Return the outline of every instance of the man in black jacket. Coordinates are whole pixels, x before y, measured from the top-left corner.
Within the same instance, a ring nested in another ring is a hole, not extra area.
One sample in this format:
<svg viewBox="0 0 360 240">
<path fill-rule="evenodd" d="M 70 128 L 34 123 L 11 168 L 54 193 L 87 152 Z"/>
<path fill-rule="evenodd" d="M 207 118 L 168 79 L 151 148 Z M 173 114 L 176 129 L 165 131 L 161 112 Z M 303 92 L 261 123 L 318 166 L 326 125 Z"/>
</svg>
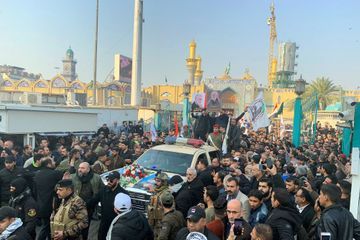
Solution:
<svg viewBox="0 0 360 240">
<path fill-rule="evenodd" d="M 117 215 L 113 220 L 111 224 L 108 232 L 108 236 L 111 237 L 111 240 L 120 240 L 124 239 L 129 240 L 140 240 L 138 239 L 147 240 L 153 240 L 153 233 L 146 218 L 143 214 L 136 210 L 132 208 L 131 200 L 129 196 L 123 193 L 120 193 L 116 195 L 114 202 L 114 209 Z"/>
<path fill-rule="evenodd" d="M 309 192 L 309 191 L 302 187 L 296 192 L 295 196 L 295 200 L 296 206 L 302 218 L 302 223 L 306 231 L 309 232 L 312 221 L 315 215 L 314 206 L 314 201 Z"/>
<path fill-rule="evenodd" d="M 321 232 L 326 232 L 330 233 L 332 239 L 340 239 L 345 240 L 360 239 L 360 224 L 347 209 L 344 208 L 339 204 L 341 196 L 341 190 L 336 185 L 332 184 L 326 184 L 321 187 L 319 198 L 318 200 L 321 206 L 325 208 L 322 212 L 320 220 L 318 227 L 318 236 L 320 236 Z"/>
<path fill-rule="evenodd" d="M 17 216 L 21 219 L 26 230 L 35 240 L 36 233 L 35 230 L 37 221 L 38 207 L 33 197 L 32 197 L 30 188 L 27 185 L 27 181 L 23 178 L 20 177 L 13 180 L 10 185 L 11 198 L 9 202 L 9 206 L 13 208 L 17 211 Z"/>
<path fill-rule="evenodd" d="M 7 206 L 10 199 L 11 194 L 10 193 L 10 185 L 11 181 L 17 177 L 22 176 L 24 172 L 24 169 L 16 166 L 15 158 L 12 156 L 7 156 L 5 159 L 5 168 L 0 171 L 0 188 L 1 206 Z"/>
<path fill-rule="evenodd" d="M 188 209 L 192 206 L 197 205 L 201 200 L 203 196 L 203 190 L 204 186 L 202 182 L 197 175 L 196 169 L 192 168 L 188 168 L 186 173 L 187 181 L 188 182 L 184 183 L 178 192 L 175 199 L 176 206 L 176 210 L 178 210 L 183 213 L 184 218 L 186 218 Z"/>
<path fill-rule="evenodd" d="M 214 185 L 213 179 L 212 176 L 212 169 L 208 166 L 208 162 L 207 159 L 201 158 L 197 159 L 196 168 L 198 172 L 198 176 L 203 183 L 204 187 L 206 187 L 209 185 Z"/>
<path fill-rule="evenodd" d="M 98 233 L 98 240 L 106 240 L 106 235 L 110 226 L 112 221 L 117 215 L 114 211 L 114 201 L 116 194 L 121 193 L 128 194 L 128 192 L 119 185 L 120 175 L 118 171 L 113 171 L 106 177 L 107 181 L 107 185 L 102 188 L 98 194 L 96 194 L 89 204 L 92 208 L 96 208 L 96 204 L 100 202 L 101 206 L 101 218 L 100 225 Z"/>
<path fill-rule="evenodd" d="M 281 188 L 277 188 L 273 190 L 271 200 L 273 209 L 271 210 L 265 223 L 271 226 L 273 233 L 273 239 L 284 240 L 293 240 L 295 236 L 300 232 L 302 225 L 302 219 L 297 209 L 294 207 L 289 194 L 286 189 Z"/>
<path fill-rule="evenodd" d="M 41 221 L 41 225 L 40 230 L 38 234 L 38 240 L 45 240 L 46 238 L 50 239 L 50 218 L 52 211 L 52 207 L 53 199 L 56 195 L 54 190 L 57 183 L 61 180 L 63 175 L 62 172 L 58 171 L 54 169 L 56 164 L 52 158 L 47 158 L 42 161 L 41 166 L 41 170 L 36 173 L 34 178 L 34 182 L 35 198 L 37 201 L 39 207 L 38 216 Z"/>
<path fill-rule="evenodd" d="M 211 125 L 210 118 L 208 114 L 205 109 L 203 109 L 201 115 L 199 116 L 194 115 L 194 113 L 192 113 L 192 117 L 196 119 L 194 127 L 194 138 L 197 139 L 201 139 L 204 141 L 208 140 L 207 139 L 206 135 L 210 132 L 212 126 Z"/>
<path fill-rule="evenodd" d="M 185 227 L 179 230 L 176 237 L 177 240 L 184 240 L 188 239 L 187 236 L 192 232 L 198 232 L 203 234 L 209 240 L 219 240 L 219 239 L 216 235 L 206 228 L 206 215 L 204 209 L 198 206 L 193 206 L 188 210 L 186 218 L 187 220 L 187 227 Z"/>
</svg>

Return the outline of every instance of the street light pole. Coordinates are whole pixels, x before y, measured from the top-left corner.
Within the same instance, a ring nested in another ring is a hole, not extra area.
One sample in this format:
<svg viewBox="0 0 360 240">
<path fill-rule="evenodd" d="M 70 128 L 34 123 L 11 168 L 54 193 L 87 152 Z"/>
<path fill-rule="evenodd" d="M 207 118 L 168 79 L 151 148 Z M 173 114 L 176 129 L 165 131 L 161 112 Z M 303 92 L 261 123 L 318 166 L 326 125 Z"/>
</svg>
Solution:
<svg viewBox="0 0 360 240">
<path fill-rule="evenodd" d="M 96 10 L 96 18 L 95 35 L 95 41 L 94 58 L 94 65 L 93 82 L 93 105 L 96 105 L 97 103 L 97 91 L 96 87 L 97 79 L 97 57 L 98 39 L 98 26 L 99 8 L 99 0 L 95 0 L 97 1 Z"/>
<path fill-rule="evenodd" d="M 187 80 L 183 85 L 183 92 L 184 96 L 183 103 L 183 117 L 182 126 L 190 124 L 189 123 L 189 95 L 191 90 L 191 86 L 189 82 Z"/>
<path fill-rule="evenodd" d="M 301 132 L 302 112 L 301 96 L 305 91 L 305 86 L 306 82 L 302 79 L 301 75 L 300 79 L 296 80 L 295 85 L 295 92 L 297 96 L 295 100 L 294 111 L 293 130 L 293 136 L 292 140 L 293 144 L 295 147 L 299 147 L 301 145 L 300 140 Z"/>
</svg>

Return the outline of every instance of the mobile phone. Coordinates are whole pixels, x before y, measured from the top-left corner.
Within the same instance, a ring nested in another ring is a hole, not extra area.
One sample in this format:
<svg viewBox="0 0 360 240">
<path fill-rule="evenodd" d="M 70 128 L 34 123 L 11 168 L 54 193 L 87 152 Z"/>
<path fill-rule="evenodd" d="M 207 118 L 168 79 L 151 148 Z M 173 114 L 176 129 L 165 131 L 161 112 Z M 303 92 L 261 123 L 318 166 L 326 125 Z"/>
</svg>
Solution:
<svg viewBox="0 0 360 240">
<path fill-rule="evenodd" d="M 242 235 L 243 223 L 244 220 L 242 219 L 235 219 L 234 222 L 234 227 L 233 232 L 234 230 L 234 235 L 238 236 L 241 235 Z"/>
<path fill-rule="evenodd" d="M 320 240 L 331 240 L 331 233 L 329 232 L 321 232 L 321 236 Z"/>
<path fill-rule="evenodd" d="M 272 169 L 273 165 L 273 163 L 271 159 L 267 159 L 266 162 L 267 167 L 270 169 Z"/>
</svg>

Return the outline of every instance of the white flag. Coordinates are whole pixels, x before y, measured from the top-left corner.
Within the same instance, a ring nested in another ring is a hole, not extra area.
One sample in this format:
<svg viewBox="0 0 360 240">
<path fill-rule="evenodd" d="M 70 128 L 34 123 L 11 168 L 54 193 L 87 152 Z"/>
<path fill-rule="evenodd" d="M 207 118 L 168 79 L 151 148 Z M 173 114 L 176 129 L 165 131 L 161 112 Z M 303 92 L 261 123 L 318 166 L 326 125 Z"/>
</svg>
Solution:
<svg viewBox="0 0 360 240">
<path fill-rule="evenodd" d="M 151 132 L 151 136 L 152 142 L 156 142 L 157 134 L 157 132 L 153 121 L 151 124 L 150 130 Z"/>
<path fill-rule="evenodd" d="M 223 140 L 222 147 L 222 152 L 224 155 L 227 154 L 227 147 L 228 149 L 227 144 L 228 136 L 230 125 L 230 123 L 231 119 L 229 115 L 228 120 L 228 122 L 226 130 L 226 133 Z"/>
<path fill-rule="evenodd" d="M 260 92 L 256 99 L 254 101 L 248 108 L 248 114 L 249 112 L 251 123 L 252 121 L 254 131 L 256 131 L 260 128 L 269 126 L 270 122 L 266 112 L 266 106 L 262 92 Z"/>
</svg>

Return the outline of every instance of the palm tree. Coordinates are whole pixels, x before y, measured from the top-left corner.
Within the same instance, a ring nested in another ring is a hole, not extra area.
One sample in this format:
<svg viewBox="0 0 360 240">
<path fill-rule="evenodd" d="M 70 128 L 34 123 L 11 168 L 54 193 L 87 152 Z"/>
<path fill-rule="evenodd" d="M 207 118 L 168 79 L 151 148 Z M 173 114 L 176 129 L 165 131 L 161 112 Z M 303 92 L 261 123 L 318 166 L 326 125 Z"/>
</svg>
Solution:
<svg viewBox="0 0 360 240">
<path fill-rule="evenodd" d="M 335 102 L 340 99 L 340 94 L 341 88 L 334 85 L 332 81 L 324 77 L 320 77 L 307 86 L 305 92 L 302 96 L 303 102 L 303 106 L 307 105 L 307 101 L 311 101 L 309 103 L 310 108 L 305 111 L 311 111 L 315 110 L 315 100 L 314 96 L 317 94 L 319 105 L 319 110 L 325 110 L 327 106 Z M 285 107 L 286 105 L 291 112 L 292 112 L 295 99 L 285 102 Z"/>
<path fill-rule="evenodd" d="M 333 83 L 329 78 L 321 77 L 322 78 L 318 78 L 309 85 L 307 89 L 308 95 L 309 96 L 313 96 L 311 95 L 317 94 L 318 97 L 319 107 L 320 110 L 325 110 L 327 106 L 333 103 L 337 100 L 339 100 L 339 88 L 333 84 Z"/>
</svg>

